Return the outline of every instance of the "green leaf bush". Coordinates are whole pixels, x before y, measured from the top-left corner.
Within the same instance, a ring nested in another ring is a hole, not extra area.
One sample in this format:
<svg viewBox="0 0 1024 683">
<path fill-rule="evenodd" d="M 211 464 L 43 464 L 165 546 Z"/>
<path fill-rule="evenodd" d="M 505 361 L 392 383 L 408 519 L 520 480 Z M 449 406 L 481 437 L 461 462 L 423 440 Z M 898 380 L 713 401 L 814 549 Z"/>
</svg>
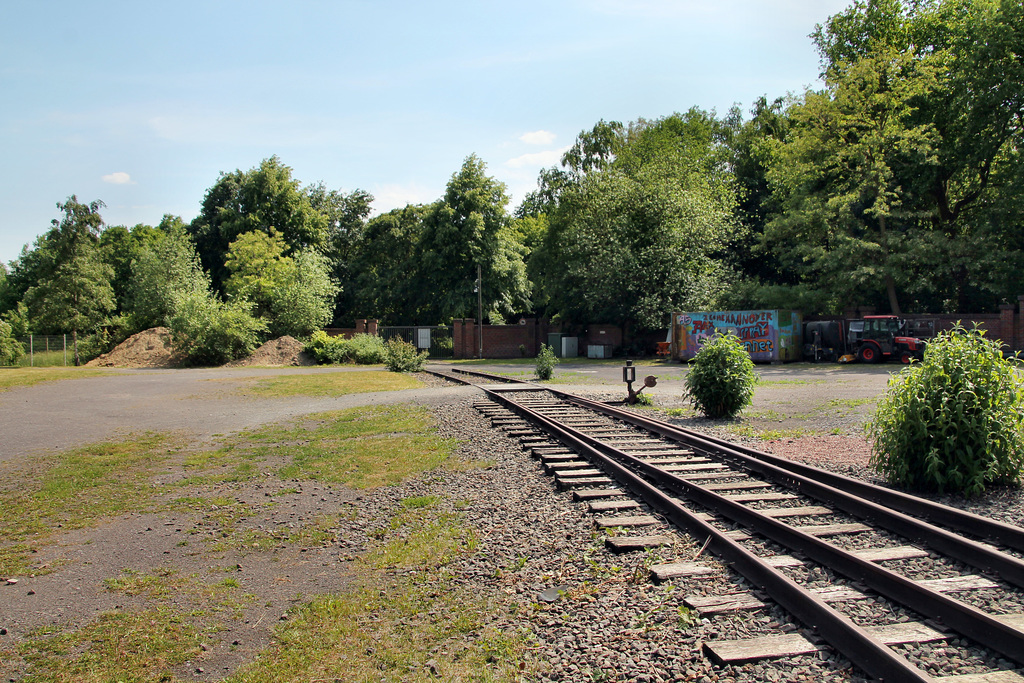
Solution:
<svg viewBox="0 0 1024 683">
<path fill-rule="evenodd" d="M 757 377 L 752 360 L 738 337 L 728 334 L 719 334 L 705 341 L 690 365 L 690 369 L 685 379 L 684 398 L 689 400 L 696 409 L 711 419 L 721 419 L 732 418 L 752 402 Z"/>
<path fill-rule="evenodd" d="M 868 431 L 873 443 L 869 464 L 892 484 L 910 489 L 933 492 L 954 492 L 972 496 L 982 493 L 987 486 L 1020 481 L 1024 467 L 1024 384 L 1011 362 L 1003 358 L 998 343 L 984 338 L 984 332 L 975 328 L 968 331 L 958 324 L 952 330 L 940 334 L 928 347 L 922 362 L 913 364 L 890 379 L 886 394 L 879 403 Z"/>
<path fill-rule="evenodd" d="M 225 303 L 209 292 L 194 291 L 182 293 L 176 297 L 167 325 L 171 331 L 175 349 L 183 355 L 188 364 L 198 366 L 210 366 L 219 365 L 251 354 L 257 346 L 262 334 L 266 332 L 266 323 L 250 314 L 248 302 L 240 301 Z"/>
<path fill-rule="evenodd" d="M 310 340 L 305 346 L 304 350 L 308 353 L 320 364 L 356 363 L 361 364 L 381 364 L 385 362 L 386 356 L 385 342 L 376 336 L 361 333 L 349 338 L 328 335 L 322 330 L 315 331 Z"/>
<path fill-rule="evenodd" d="M 385 356 L 384 363 L 388 370 L 395 372 L 412 372 L 422 370 L 429 354 L 427 351 L 419 352 L 413 344 L 398 337 L 394 337 L 385 343 Z"/>
<path fill-rule="evenodd" d="M 0 320 L 0 365 L 15 365 L 24 353 L 24 348 L 14 337 L 12 333 L 12 326 L 3 320 Z"/>
<path fill-rule="evenodd" d="M 550 345 L 542 344 L 536 359 L 536 375 L 541 380 L 550 380 L 553 375 L 554 369 L 559 361 Z"/>
</svg>

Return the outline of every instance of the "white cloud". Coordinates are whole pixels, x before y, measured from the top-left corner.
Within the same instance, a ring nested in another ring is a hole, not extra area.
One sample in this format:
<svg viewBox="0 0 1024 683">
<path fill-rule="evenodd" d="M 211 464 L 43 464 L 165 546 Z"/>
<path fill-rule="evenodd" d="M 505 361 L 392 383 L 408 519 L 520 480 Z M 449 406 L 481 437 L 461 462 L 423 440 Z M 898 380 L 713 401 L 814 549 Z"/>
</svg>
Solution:
<svg viewBox="0 0 1024 683">
<path fill-rule="evenodd" d="M 102 176 L 102 181 L 106 183 L 121 185 L 126 184 L 135 184 L 128 173 L 119 171 Z"/>
<path fill-rule="evenodd" d="M 535 131 L 526 133 L 519 138 L 524 143 L 536 145 L 545 145 L 550 144 L 555 140 L 556 136 L 554 133 L 542 130 Z"/>
<path fill-rule="evenodd" d="M 564 147 L 558 149 L 526 154 L 516 157 L 505 162 L 505 165 L 513 168 L 536 167 L 541 167 L 553 165 L 559 163 L 563 155 L 570 147 Z"/>
<path fill-rule="evenodd" d="M 396 208 L 402 208 L 409 204 L 426 204 L 437 200 L 444 191 L 431 190 L 419 184 L 413 183 L 408 185 L 390 184 L 375 185 L 371 192 L 374 196 L 373 209 L 373 215 L 379 215 Z"/>
</svg>

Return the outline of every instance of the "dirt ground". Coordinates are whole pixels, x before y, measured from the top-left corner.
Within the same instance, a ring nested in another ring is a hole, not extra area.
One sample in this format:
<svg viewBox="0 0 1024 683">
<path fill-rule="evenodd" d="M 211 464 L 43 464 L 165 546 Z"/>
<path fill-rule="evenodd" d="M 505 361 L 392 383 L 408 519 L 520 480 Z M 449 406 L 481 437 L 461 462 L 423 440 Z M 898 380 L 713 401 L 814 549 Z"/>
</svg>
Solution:
<svg viewBox="0 0 1024 683">
<path fill-rule="evenodd" d="M 83 625 L 105 611 L 127 607 L 144 598 L 107 590 L 104 583 L 128 570 L 144 573 L 171 567 L 181 576 L 208 577 L 212 568 L 244 578 L 246 590 L 255 595 L 241 619 L 231 621 L 228 633 L 220 632 L 199 664 L 175 672 L 184 680 L 216 680 L 268 645 L 272 628 L 301 597 L 339 590 L 344 584 L 348 549 L 336 543 L 325 547 L 280 546 L 267 552 L 209 551 L 185 540 L 212 533 L 211 521 L 200 514 L 135 514 L 107 521 L 98 527 L 58 534 L 34 559 L 38 573 L 6 584 L 0 576 L 0 677 L 17 681 L 20 666 L 8 649 L 39 626 L 63 624 Z M 383 403 L 430 404 L 468 398 L 480 393 L 475 388 L 437 385 L 408 391 L 368 393 L 331 398 L 264 399 L 245 394 L 244 388 L 260 377 L 283 374 L 359 371 L 347 368 L 225 368 L 200 370 L 119 370 L 108 376 L 39 384 L 0 393 L 0 465 L 23 463 L 40 454 L 98 442 L 124 433 L 152 431 L 175 433 L 196 448 L 206 448 L 232 433 L 316 412 Z M 865 412 L 884 389 L 889 372 L 872 368 L 854 373 L 833 368 L 767 368 L 749 416 L 729 426 L 741 438 L 750 438 L 747 429 L 776 429 L 775 452 L 797 451 L 801 445 L 865 454 L 861 431 Z M 260 529 L 301 523 L 358 502 L 359 492 L 307 483 L 265 480 L 258 484 L 225 486 L 221 494 L 253 508 L 253 515 L 246 523 Z M 558 387 L 569 391 L 614 393 L 622 388 L 618 366 L 559 367 Z M 681 366 L 666 366 L 650 371 L 663 377 L 652 394 L 661 408 L 681 407 Z M 183 473 L 172 470 L 161 476 L 180 477 Z M 272 495 L 277 505 L 262 505 Z M 179 599 L 184 605 L 190 598 L 184 592 Z"/>
</svg>

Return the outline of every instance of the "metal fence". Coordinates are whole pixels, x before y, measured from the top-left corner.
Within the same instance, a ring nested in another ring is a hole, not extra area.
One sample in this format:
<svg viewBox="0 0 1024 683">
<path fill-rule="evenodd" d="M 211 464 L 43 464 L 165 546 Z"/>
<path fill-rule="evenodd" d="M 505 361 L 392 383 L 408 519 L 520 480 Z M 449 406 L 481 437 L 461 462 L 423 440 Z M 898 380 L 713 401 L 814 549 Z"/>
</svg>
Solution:
<svg viewBox="0 0 1024 683">
<path fill-rule="evenodd" d="M 378 334 L 385 341 L 398 337 L 414 345 L 421 350 L 427 350 L 430 358 L 452 358 L 454 354 L 454 340 L 451 328 L 444 326 L 390 326 L 379 328 Z"/>
<path fill-rule="evenodd" d="M 23 347 L 24 353 L 14 365 L 18 366 L 40 367 L 47 366 L 67 366 L 73 363 L 73 350 L 69 342 L 68 335 L 32 335 L 15 338 Z"/>
</svg>

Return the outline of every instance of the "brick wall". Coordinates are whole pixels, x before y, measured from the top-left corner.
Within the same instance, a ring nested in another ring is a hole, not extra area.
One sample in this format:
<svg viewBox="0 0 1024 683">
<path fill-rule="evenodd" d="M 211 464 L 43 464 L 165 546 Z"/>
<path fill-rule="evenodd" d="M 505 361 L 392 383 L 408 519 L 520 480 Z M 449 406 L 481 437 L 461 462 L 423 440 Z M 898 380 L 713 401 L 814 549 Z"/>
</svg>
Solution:
<svg viewBox="0 0 1024 683">
<path fill-rule="evenodd" d="M 374 319 L 361 319 L 356 321 L 356 328 L 325 328 L 324 331 L 329 336 L 341 336 L 345 338 L 351 338 L 356 334 L 369 334 L 376 337 L 378 331 L 378 320 Z"/>
<path fill-rule="evenodd" d="M 535 357 L 539 351 L 541 343 L 545 343 L 548 328 L 547 321 L 527 317 L 525 324 L 509 325 L 483 325 L 483 358 L 506 358 Z M 476 358 L 479 354 L 479 345 L 478 328 L 474 319 L 457 319 L 453 321 L 454 358 Z"/>
</svg>

